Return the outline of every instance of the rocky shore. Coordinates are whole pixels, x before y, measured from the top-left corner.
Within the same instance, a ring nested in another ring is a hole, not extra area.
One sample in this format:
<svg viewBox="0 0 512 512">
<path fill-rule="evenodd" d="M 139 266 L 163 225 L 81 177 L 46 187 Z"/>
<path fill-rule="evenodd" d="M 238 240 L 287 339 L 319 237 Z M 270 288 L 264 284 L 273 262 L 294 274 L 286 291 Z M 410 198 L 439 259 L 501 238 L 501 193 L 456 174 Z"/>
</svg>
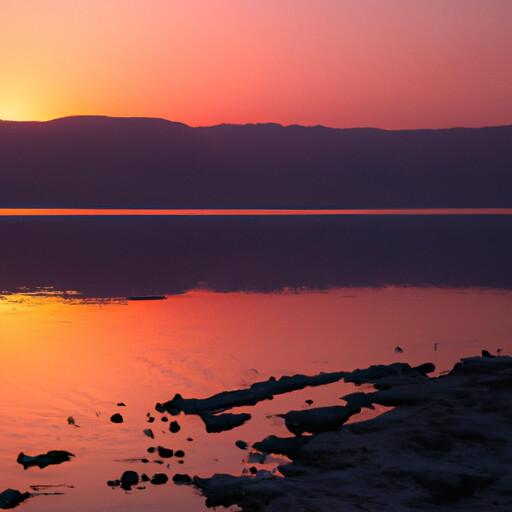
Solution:
<svg viewBox="0 0 512 512">
<path fill-rule="evenodd" d="M 266 453 L 277 453 L 289 456 L 290 462 L 278 467 L 279 474 L 261 471 L 252 476 L 214 475 L 210 478 L 194 478 L 193 483 L 203 494 L 209 507 L 238 505 L 243 511 L 315 511 L 373 512 L 417 510 L 456 511 L 512 511 L 512 357 L 504 356 L 495 357 L 483 350 L 483 356 L 462 359 L 448 374 L 429 378 L 434 366 L 428 364 L 415 368 L 402 363 L 385 366 L 377 366 L 342 374 L 346 382 L 373 383 L 375 391 L 353 393 L 342 398 L 344 405 L 337 404 L 327 408 L 308 409 L 306 415 L 288 413 L 283 415 L 289 429 L 297 435 L 286 438 L 269 437 L 253 445 L 253 449 Z M 375 403 L 393 408 L 370 420 L 357 422 L 357 412 L 364 407 L 372 408 Z M 351 423 L 342 424 L 351 417 Z"/>
</svg>

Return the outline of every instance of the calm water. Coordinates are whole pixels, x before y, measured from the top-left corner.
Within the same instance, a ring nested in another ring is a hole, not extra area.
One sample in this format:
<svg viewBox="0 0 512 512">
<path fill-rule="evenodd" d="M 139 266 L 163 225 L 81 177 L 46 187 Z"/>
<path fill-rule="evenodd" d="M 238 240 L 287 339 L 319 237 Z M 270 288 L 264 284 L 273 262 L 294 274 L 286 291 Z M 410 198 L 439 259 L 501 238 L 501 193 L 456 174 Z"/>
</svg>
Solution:
<svg viewBox="0 0 512 512">
<path fill-rule="evenodd" d="M 3 486 L 25 490 L 31 485 L 73 485 L 56 489 L 64 495 L 36 497 L 22 507 L 36 511 L 126 511 L 203 510 L 203 500 L 190 488 L 170 484 L 127 492 L 107 487 L 106 480 L 119 478 L 123 471 L 182 473 L 204 476 L 217 472 L 241 474 L 254 464 L 233 443 L 239 438 L 251 443 L 271 434 L 287 434 L 277 414 L 306 406 L 305 399 L 313 399 L 316 405 L 332 405 L 353 388 L 341 383 L 291 393 L 240 411 L 250 412 L 254 418 L 239 429 L 219 434 L 206 434 L 200 418 L 179 416 L 182 431 L 172 435 L 158 413 L 154 424 L 145 423 L 156 402 L 170 399 L 177 391 L 186 397 L 201 397 L 275 376 L 351 369 L 377 363 L 434 361 L 440 371 L 447 369 L 462 355 L 475 354 L 482 348 L 512 353 L 512 230 L 510 217 L 494 216 L 369 218 L 231 219 L 7 218 L 0 220 L 0 235 L 3 242 L 0 270 L 0 384 L 0 480 Z M 16 462 L 18 452 L 38 453 L 61 448 L 77 454 L 76 460 L 59 466 L 24 471 Z M 160 445 L 187 452 L 182 466 L 172 457 L 170 467 L 125 460 L 147 457 L 146 448 Z M 124 297 L 156 293 L 169 295 L 164 301 L 127 301 Z M 108 419 L 115 411 L 124 414 L 125 424 L 115 426 Z M 141 431 L 152 426 L 157 440 L 151 441 Z M 280 460 L 271 460 L 262 467 L 272 470 Z M 81 428 L 66 424 L 70 415 Z M 405 353 L 393 353 L 398 344 Z M 128 407 L 115 407 L 122 400 Z"/>
</svg>

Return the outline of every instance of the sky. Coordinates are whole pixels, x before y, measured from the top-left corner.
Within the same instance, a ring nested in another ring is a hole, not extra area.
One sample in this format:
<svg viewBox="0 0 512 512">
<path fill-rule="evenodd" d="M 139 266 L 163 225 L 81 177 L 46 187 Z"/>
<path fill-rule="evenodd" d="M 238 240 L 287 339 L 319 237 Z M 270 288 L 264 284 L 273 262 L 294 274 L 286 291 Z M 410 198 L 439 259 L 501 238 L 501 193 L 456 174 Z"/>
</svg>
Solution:
<svg viewBox="0 0 512 512">
<path fill-rule="evenodd" d="M 224 123 L 271 122 L 342 127 L 371 126 L 394 129 L 405 128 L 496 125 L 512 123 L 512 0 L 0 0 L 0 119 L 43 120 L 71 115 L 94 114 L 161 117 L 197 126 Z"/>
</svg>

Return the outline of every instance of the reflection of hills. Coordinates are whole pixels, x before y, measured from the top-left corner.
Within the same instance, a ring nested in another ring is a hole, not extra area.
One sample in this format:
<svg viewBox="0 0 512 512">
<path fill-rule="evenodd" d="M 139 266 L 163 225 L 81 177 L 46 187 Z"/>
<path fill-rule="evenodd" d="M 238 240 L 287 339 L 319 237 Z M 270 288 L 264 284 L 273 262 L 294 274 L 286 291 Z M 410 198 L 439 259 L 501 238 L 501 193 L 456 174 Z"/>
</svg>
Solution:
<svg viewBox="0 0 512 512">
<path fill-rule="evenodd" d="M 477 129 L 390 131 L 371 129 L 353 129 L 343 130 L 320 127 L 281 126 L 272 124 L 239 126 L 227 125 L 205 128 L 195 128 L 158 119 L 87 117 L 73 117 L 42 123 L 0 122 L 0 204 L 4 207 L 81 207 L 94 206 L 194 208 L 223 207 L 261 208 L 266 207 L 289 208 L 496 207 L 512 206 L 512 126 Z"/>
<path fill-rule="evenodd" d="M 257 291 L 279 290 L 288 287 L 326 288 L 344 286 L 421 285 L 444 286 L 474 286 L 512 288 L 512 217 L 437 217 L 375 217 L 225 218 L 219 217 L 197 218 L 4 218 L 0 219 L 0 238 L 3 242 L 0 257 L 0 290 L 51 285 L 61 290 L 79 290 L 90 296 L 100 297 L 174 293 L 191 289 L 202 283 L 209 288 L 222 291 L 248 290 Z"/>
</svg>

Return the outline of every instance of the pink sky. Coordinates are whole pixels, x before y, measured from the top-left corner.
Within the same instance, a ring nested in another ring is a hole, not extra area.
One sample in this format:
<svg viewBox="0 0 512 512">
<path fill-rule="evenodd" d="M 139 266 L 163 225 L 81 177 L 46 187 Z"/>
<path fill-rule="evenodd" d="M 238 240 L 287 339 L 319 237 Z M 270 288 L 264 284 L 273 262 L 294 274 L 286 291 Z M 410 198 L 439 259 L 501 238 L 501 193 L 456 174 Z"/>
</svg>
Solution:
<svg viewBox="0 0 512 512">
<path fill-rule="evenodd" d="M 16 0 L 0 0 L 0 119 L 46 119 L 77 114 L 96 114 L 163 117 L 196 125 L 274 121 L 282 123 L 321 124 L 343 127 L 364 126 L 399 128 L 494 125 L 512 123 L 512 0 Z"/>
</svg>

